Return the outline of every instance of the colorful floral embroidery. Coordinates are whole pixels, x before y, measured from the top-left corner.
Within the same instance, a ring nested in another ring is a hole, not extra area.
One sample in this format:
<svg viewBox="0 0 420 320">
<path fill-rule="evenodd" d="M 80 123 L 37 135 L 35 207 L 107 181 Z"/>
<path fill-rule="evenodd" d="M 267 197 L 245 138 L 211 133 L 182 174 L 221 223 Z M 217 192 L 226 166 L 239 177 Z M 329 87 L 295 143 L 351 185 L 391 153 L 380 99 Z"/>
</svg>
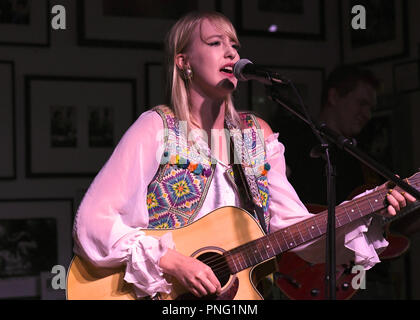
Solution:
<svg viewBox="0 0 420 320">
<path fill-rule="evenodd" d="M 155 110 L 161 115 L 168 133 L 165 142 L 165 150 L 162 157 L 161 166 L 153 181 L 148 185 L 147 208 L 149 212 L 149 228 L 179 228 L 193 221 L 205 198 L 214 169 L 213 161 L 196 150 L 189 147 L 187 142 L 180 134 L 179 123 L 169 108 L 160 108 Z M 269 225 L 269 196 L 267 178 L 267 173 L 270 169 L 269 164 L 265 162 L 265 154 L 264 141 L 257 132 L 257 127 L 253 116 L 241 114 L 242 119 L 247 127 L 242 134 L 240 130 L 235 130 L 242 136 L 239 143 L 235 143 L 235 148 L 242 156 L 243 166 L 255 203 L 263 208 L 266 224 Z"/>
</svg>

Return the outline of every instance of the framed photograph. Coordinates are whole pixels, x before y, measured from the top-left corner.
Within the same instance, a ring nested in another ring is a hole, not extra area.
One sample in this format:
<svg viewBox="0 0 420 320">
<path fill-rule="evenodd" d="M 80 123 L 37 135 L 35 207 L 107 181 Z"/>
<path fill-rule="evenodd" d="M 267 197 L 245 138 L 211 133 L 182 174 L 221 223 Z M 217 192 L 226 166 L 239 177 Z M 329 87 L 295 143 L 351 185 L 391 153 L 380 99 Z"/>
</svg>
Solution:
<svg viewBox="0 0 420 320">
<path fill-rule="evenodd" d="M 118 1 L 108 0 L 94 0 L 86 1 L 78 0 L 78 16 L 79 44 L 87 46 L 104 46 L 134 48 L 163 49 L 164 37 L 176 20 L 185 14 L 190 11 L 205 10 L 219 10 L 220 6 L 220 0 L 186 0 L 181 2 L 170 0 L 122 0 Z"/>
<path fill-rule="evenodd" d="M 45 0 L 0 0 L 0 45 L 44 46 L 50 46 L 50 22 L 49 1 Z"/>
<path fill-rule="evenodd" d="M 3 149 L 3 154 L 0 158 L 0 180 L 5 179 L 16 179 L 16 146 L 15 123 L 15 84 L 14 63 L 10 61 L 0 61 L 0 87 L 2 88 L 0 98 L 0 144 Z"/>
<path fill-rule="evenodd" d="M 71 177 L 96 175 L 110 155 L 124 133 L 134 121 L 136 116 L 136 79 L 123 79 L 70 77 L 27 76 L 25 80 L 26 88 L 26 131 L 27 142 L 26 169 L 28 177 L 49 177 L 62 176 Z"/>
<path fill-rule="evenodd" d="M 419 125 L 420 113 L 420 89 L 414 90 L 400 94 L 400 103 L 405 115 L 404 124 L 406 128 L 407 132 L 403 140 L 398 142 L 402 145 L 399 150 L 404 157 L 402 158 L 408 158 L 407 163 L 408 169 L 406 174 L 410 175 L 420 170 L 420 145 L 418 142 L 418 137 L 420 137 L 420 129 Z"/>
<path fill-rule="evenodd" d="M 307 40 L 325 40 L 324 4 L 324 0 L 276 0 L 278 1 L 264 0 L 248 1 L 236 0 L 236 24 L 238 31 L 241 35 L 258 36 L 276 37 Z"/>
<path fill-rule="evenodd" d="M 396 64 L 393 67 L 394 93 L 407 93 L 413 91 L 420 90 L 420 67 L 419 60 L 411 60 L 413 61 L 408 61 Z"/>
<path fill-rule="evenodd" d="M 339 2 L 340 17 L 341 25 L 341 50 L 342 62 L 345 64 L 360 64 L 381 62 L 391 59 L 400 58 L 406 55 L 408 51 L 407 0 L 390 0 L 386 1 L 374 0 L 344 0 Z M 354 5 L 360 5 L 365 8 L 366 16 L 366 29 L 353 29 L 352 22 L 356 15 L 351 13 Z"/>
<path fill-rule="evenodd" d="M 67 269 L 72 257 L 72 222 L 73 203 L 71 199 L 46 200 L 42 199 L 18 199 L 14 200 L 0 200 L 0 238 L 0 298 L 40 297 L 41 293 L 39 284 L 41 273 L 50 273 L 54 265 L 62 265 Z"/>
<path fill-rule="evenodd" d="M 266 68 L 277 72 L 281 74 L 285 77 L 291 80 L 299 93 L 309 113 L 315 118 L 318 114 L 321 102 L 322 86 L 325 78 L 325 74 L 323 68 L 279 66 L 267 66 Z M 301 121 L 282 106 L 271 100 L 267 94 L 265 86 L 259 82 L 250 81 L 249 98 L 249 103 L 255 113 L 268 122 L 274 131 L 278 131 L 280 129 L 293 124 L 294 121 Z M 301 113 L 303 112 L 300 105 L 299 100 L 297 96 L 290 86 L 280 87 L 281 101 Z"/>
</svg>

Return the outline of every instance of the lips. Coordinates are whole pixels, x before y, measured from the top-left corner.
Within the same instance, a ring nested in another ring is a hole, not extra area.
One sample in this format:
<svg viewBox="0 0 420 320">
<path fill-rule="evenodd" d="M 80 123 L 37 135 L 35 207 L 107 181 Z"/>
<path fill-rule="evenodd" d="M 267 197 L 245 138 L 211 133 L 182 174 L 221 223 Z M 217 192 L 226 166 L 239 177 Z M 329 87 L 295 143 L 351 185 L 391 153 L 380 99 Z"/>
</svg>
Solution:
<svg viewBox="0 0 420 320">
<path fill-rule="evenodd" d="M 232 63 L 231 63 L 224 65 L 221 69 L 220 67 L 220 72 L 231 75 L 233 75 L 233 68 L 234 64 Z"/>
<path fill-rule="evenodd" d="M 234 77 L 233 72 L 233 68 L 234 64 L 233 63 L 229 63 L 220 68 L 220 72 L 225 76 L 230 77 L 228 78 L 232 78 Z"/>
</svg>

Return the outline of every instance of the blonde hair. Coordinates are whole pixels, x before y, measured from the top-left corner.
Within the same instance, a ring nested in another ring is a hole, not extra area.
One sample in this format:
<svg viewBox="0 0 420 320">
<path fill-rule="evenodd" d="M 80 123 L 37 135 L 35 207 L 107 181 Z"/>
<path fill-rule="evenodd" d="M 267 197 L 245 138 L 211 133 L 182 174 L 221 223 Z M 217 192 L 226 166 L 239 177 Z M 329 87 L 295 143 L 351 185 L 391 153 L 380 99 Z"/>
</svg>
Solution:
<svg viewBox="0 0 420 320">
<path fill-rule="evenodd" d="M 186 121 L 189 128 L 195 123 L 191 116 L 191 106 L 188 93 L 188 81 L 176 65 L 175 61 L 175 57 L 179 54 L 184 52 L 190 44 L 191 36 L 196 27 L 201 25 L 202 21 L 207 19 L 223 32 L 231 39 L 239 45 L 239 41 L 235 30 L 229 19 L 220 13 L 216 12 L 191 12 L 176 22 L 167 35 L 165 43 L 166 43 L 167 65 L 167 95 L 166 99 L 172 109 L 179 120 Z M 226 116 L 230 117 L 233 122 L 239 125 L 239 116 L 234 106 L 231 94 L 226 97 Z"/>
</svg>

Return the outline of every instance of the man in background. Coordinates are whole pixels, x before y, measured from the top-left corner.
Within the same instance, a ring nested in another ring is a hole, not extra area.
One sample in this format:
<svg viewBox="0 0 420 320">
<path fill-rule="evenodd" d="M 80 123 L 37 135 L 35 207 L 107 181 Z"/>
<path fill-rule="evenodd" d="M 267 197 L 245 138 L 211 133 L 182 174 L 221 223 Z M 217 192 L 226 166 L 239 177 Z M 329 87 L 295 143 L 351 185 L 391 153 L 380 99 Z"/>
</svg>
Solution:
<svg viewBox="0 0 420 320">
<path fill-rule="evenodd" d="M 339 134 L 350 139 L 357 138 L 370 121 L 373 111 L 377 104 L 377 95 L 380 89 L 380 82 L 371 71 L 355 66 L 340 66 L 331 72 L 323 88 L 320 112 L 317 122 L 322 123 Z M 293 132 L 279 130 L 280 134 L 279 139 L 285 146 L 285 156 L 288 169 L 288 179 L 294 187 L 303 203 L 310 206 L 310 204 L 327 205 L 327 192 L 326 161 L 321 157 L 313 158 L 315 147 L 321 144 L 309 127 L 301 121 L 294 128 Z M 335 144 L 330 144 L 330 153 L 336 172 L 336 205 L 352 198 L 362 192 L 384 183 L 384 178 L 364 165 L 344 150 L 338 150 Z M 357 291 L 353 299 L 397 299 L 398 295 L 395 284 L 391 277 L 390 270 L 390 264 L 384 261 L 367 272 L 366 289 Z M 390 163 L 382 163 L 391 170 Z M 367 152 L 365 145 L 361 150 Z M 381 132 L 374 132 L 375 137 Z"/>
</svg>

